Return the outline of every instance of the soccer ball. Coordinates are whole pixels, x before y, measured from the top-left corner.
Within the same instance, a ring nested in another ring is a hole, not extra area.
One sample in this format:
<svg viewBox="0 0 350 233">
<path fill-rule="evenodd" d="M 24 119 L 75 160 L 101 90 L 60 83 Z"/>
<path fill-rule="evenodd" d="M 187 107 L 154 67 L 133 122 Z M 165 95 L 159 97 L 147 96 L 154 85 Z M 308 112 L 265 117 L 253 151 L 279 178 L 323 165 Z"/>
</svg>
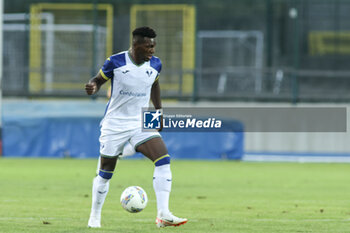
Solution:
<svg viewBox="0 0 350 233">
<path fill-rule="evenodd" d="M 130 186 L 124 190 L 120 198 L 120 202 L 123 208 L 127 211 L 132 213 L 136 213 L 141 211 L 146 207 L 148 200 L 147 194 L 146 193 L 141 187 L 137 186 Z"/>
</svg>

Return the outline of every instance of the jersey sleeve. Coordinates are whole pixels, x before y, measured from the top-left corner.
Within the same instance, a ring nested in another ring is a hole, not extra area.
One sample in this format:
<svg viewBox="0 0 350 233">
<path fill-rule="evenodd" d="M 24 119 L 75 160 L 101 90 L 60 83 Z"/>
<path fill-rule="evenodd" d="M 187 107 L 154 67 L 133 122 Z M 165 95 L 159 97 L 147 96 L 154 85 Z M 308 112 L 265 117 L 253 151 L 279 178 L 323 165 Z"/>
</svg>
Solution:
<svg viewBox="0 0 350 233">
<path fill-rule="evenodd" d="M 156 77 L 155 80 L 156 82 L 159 78 L 159 76 L 162 68 L 162 64 L 160 59 L 156 57 L 152 57 L 151 62 L 151 66 L 158 72 Z"/>
<path fill-rule="evenodd" d="M 111 79 L 111 77 L 112 79 L 114 74 L 113 71 L 115 69 L 115 65 L 114 64 L 110 58 L 108 58 L 105 62 L 101 69 L 100 68 L 100 73 L 103 78 L 107 80 Z"/>
</svg>

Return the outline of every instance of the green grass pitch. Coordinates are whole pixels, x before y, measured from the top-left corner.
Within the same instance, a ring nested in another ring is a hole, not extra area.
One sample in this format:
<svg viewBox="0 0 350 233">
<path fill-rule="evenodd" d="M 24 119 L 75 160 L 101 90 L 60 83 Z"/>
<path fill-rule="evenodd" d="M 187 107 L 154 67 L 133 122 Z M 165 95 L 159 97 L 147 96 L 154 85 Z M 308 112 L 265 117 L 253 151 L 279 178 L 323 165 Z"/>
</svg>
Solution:
<svg viewBox="0 0 350 233">
<path fill-rule="evenodd" d="M 307 164 L 285 163 L 249 163 L 225 161 L 172 161 L 173 185 L 171 196 L 170 208 L 175 215 L 188 218 L 189 222 L 183 226 L 158 230 L 155 225 L 156 205 L 152 184 L 153 164 L 146 160 L 122 160 L 118 165 L 102 213 L 102 229 L 87 229 L 87 224 L 91 201 L 91 186 L 96 166 L 96 160 L 56 159 L 14 159 L 0 158 L 0 232 L 24 232 L 28 233 L 53 232 L 89 232 L 121 232 L 125 233 L 170 232 L 193 233 L 206 232 L 215 233 L 250 232 L 254 233 L 293 232 L 341 233 L 350 232 L 350 164 Z M 120 194 L 125 187 L 137 184 L 145 189 L 149 198 L 148 206 L 141 213 L 131 214 L 122 209 L 119 203 Z"/>
</svg>

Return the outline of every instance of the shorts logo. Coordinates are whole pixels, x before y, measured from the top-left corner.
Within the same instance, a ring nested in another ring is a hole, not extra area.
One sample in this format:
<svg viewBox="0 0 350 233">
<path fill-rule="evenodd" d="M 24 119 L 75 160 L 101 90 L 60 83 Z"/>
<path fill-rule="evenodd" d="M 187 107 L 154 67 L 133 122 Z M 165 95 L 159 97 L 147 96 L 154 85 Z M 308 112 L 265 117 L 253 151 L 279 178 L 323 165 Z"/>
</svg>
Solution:
<svg viewBox="0 0 350 233">
<path fill-rule="evenodd" d="M 146 129 L 160 129 L 161 125 L 161 118 L 160 116 L 162 115 L 160 110 L 155 110 L 157 111 L 144 111 L 143 114 L 143 128 Z"/>
</svg>

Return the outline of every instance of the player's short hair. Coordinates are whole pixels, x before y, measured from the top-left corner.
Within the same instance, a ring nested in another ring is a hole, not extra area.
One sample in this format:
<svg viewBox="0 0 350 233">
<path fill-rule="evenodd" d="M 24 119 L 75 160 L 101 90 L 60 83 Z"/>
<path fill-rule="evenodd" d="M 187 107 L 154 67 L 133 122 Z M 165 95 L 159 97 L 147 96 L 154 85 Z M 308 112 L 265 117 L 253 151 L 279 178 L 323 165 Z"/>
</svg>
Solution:
<svg viewBox="0 0 350 233">
<path fill-rule="evenodd" d="M 132 32 L 133 37 L 138 37 L 136 36 L 142 37 L 155 38 L 157 36 L 155 31 L 152 28 L 145 26 L 137 28 Z"/>
</svg>

